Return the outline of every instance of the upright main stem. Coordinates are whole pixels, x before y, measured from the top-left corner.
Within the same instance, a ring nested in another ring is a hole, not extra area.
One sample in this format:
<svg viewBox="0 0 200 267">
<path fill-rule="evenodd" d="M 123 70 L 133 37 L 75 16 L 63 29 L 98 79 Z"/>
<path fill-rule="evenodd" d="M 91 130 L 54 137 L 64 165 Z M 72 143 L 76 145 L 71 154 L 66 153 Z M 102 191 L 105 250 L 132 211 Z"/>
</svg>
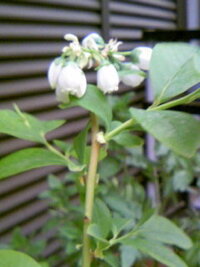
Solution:
<svg viewBox="0 0 200 267">
<path fill-rule="evenodd" d="M 96 173 L 97 169 L 98 161 L 100 146 L 96 139 L 96 136 L 99 130 L 99 128 L 97 118 L 94 114 L 91 114 L 91 122 L 92 126 L 91 139 L 91 149 L 90 160 L 87 179 L 86 184 L 86 192 L 84 222 L 83 244 L 83 262 L 82 266 L 85 267 L 90 267 L 91 263 L 91 255 L 90 242 L 90 238 L 88 234 L 87 233 L 88 227 L 91 222 L 92 218 L 94 200 L 94 196 L 96 181 Z"/>
</svg>

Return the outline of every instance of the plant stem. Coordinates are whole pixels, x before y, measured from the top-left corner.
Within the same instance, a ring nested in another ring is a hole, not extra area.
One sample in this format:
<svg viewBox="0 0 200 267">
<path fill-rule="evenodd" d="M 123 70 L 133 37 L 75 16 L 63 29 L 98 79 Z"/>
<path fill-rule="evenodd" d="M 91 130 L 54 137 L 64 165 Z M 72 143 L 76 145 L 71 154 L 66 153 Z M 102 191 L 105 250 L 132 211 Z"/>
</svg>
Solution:
<svg viewBox="0 0 200 267">
<path fill-rule="evenodd" d="M 182 97 L 175 100 L 169 101 L 171 102 L 165 103 L 163 104 L 158 106 L 154 106 L 154 104 L 147 109 L 147 110 L 151 111 L 156 110 L 163 110 L 179 105 L 183 104 L 187 104 L 191 102 L 200 97 L 200 88 L 198 89 L 197 89 L 192 93 L 188 95 Z"/>
<path fill-rule="evenodd" d="M 107 141 L 109 140 L 114 136 L 118 134 L 125 129 L 131 126 L 135 123 L 135 120 L 134 119 L 130 119 L 128 120 L 120 125 L 121 126 L 117 127 L 113 130 L 109 132 L 105 135 L 105 140 Z"/>
<path fill-rule="evenodd" d="M 91 139 L 91 149 L 90 160 L 87 179 L 86 184 L 86 188 L 85 209 L 84 220 L 83 241 L 83 262 L 82 266 L 85 267 L 90 267 L 92 258 L 91 260 L 90 242 L 90 238 L 88 234 L 87 233 L 88 228 L 91 222 L 92 218 L 94 200 L 94 196 L 96 181 L 96 173 L 97 169 L 98 161 L 100 146 L 96 139 L 96 136 L 99 130 L 99 128 L 97 118 L 94 114 L 91 114 L 91 122 L 92 126 Z"/>
</svg>

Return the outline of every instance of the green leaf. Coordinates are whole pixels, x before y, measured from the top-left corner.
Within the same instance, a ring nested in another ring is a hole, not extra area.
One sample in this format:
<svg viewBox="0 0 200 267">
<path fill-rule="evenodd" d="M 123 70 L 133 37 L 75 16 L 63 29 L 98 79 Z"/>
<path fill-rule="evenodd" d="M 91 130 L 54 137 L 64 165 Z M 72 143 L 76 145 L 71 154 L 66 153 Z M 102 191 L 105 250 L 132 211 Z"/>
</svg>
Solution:
<svg viewBox="0 0 200 267">
<path fill-rule="evenodd" d="M 117 159 L 110 157 L 105 158 L 103 161 L 102 161 L 100 165 L 99 172 L 101 179 L 107 179 L 107 178 L 115 176 L 119 171 L 121 169 L 121 165 L 119 161 Z"/>
<path fill-rule="evenodd" d="M 75 137 L 73 142 L 74 148 L 78 157 L 79 161 L 83 164 L 86 163 L 86 150 L 87 140 L 87 136 L 89 128 L 88 126 L 83 130 Z"/>
<path fill-rule="evenodd" d="M 130 246 L 123 245 L 120 247 L 121 255 L 121 267 L 132 267 L 135 262 L 138 258 L 139 257 L 139 253 L 138 250 L 137 250 Z"/>
<path fill-rule="evenodd" d="M 119 259 L 115 256 L 109 252 L 105 253 L 104 257 L 104 261 L 110 265 L 112 267 L 119 267 Z"/>
<path fill-rule="evenodd" d="M 38 263 L 29 256 L 23 253 L 12 250 L 0 250 L 0 266 L 3 267 L 42 267 Z"/>
<path fill-rule="evenodd" d="M 28 148 L 14 153 L 5 157 L 0 160 L 0 178 L 4 178 L 13 175 L 29 170 L 41 167 L 52 165 L 56 165 L 67 166 L 67 161 L 66 161 L 62 158 L 48 150 L 41 148 Z"/>
<path fill-rule="evenodd" d="M 132 147 L 139 146 L 143 145 L 144 142 L 143 139 L 135 135 L 131 134 L 126 131 L 127 132 L 123 132 L 117 135 L 112 138 L 115 142 L 123 146 L 128 147 Z"/>
<path fill-rule="evenodd" d="M 125 245 L 131 246 L 135 249 L 137 249 L 146 254 L 150 256 L 160 262 L 168 266 L 169 267 L 188 267 L 179 256 L 178 256 L 170 249 L 164 246 L 160 243 L 155 241 L 143 239 L 141 238 L 137 238 L 133 239 L 129 239 L 121 242 Z"/>
<path fill-rule="evenodd" d="M 112 225 L 112 232 L 115 237 L 117 237 L 121 231 L 129 225 L 132 221 L 132 220 L 125 218 L 122 217 L 117 215 L 114 218 L 113 216 Z"/>
<path fill-rule="evenodd" d="M 104 202 L 99 199 L 96 199 L 93 212 L 93 223 L 95 223 L 98 225 L 101 232 L 101 236 L 104 238 L 106 238 L 112 227 L 112 217 L 110 212 L 108 208 Z"/>
<path fill-rule="evenodd" d="M 189 249 L 192 245 L 191 239 L 183 232 L 181 228 L 177 227 L 173 222 L 164 217 L 156 215 L 153 215 L 150 219 L 145 222 L 139 229 L 140 234 L 147 239 L 151 239 L 159 241 L 168 244 L 175 245 L 181 248 L 185 249 Z"/>
<path fill-rule="evenodd" d="M 105 246 L 109 245 L 109 242 L 104 238 L 104 234 L 100 225 L 95 224 L 97 223 L 93 223 L 89 225 L 87 232 L 90 236 L 94 237 L 95 239 L 104 243 L 105 244 L 107 245 Z"/>
<path fill-rule="evenodd" d="M 109 105 L 105 95 L 95 86 L 93 85 L 88 85 L 86 93 L 83 97 L 79 98 L 78 98 L 74 96 L 70 96 L 70 104 L 66 104 L 60 106 L 64 108 L 68 107 L 79 106 L 97 115 L 104 123 L 107 129 L 108 128 L 112 119 L 112 111 Z"/>
<path fill-rule="evenodd" d="M 173 186 L 175 191 L 179 191 L 182 192 L 186 191 L 189 185 L 192 181 L 193 180 L 193 176 L 191 172 L 189 170 L 185 169 L 181 170 L 175 171 L 172 177 Z"/>
<path fill-rule="evenodd" d="M 37 119 L 29 114 L 23 113 L 21 111 L 17 110 L 17 112 L 10 110 L 1 110 L 0 113 L 0 132 L 2 133 L 11 135 L 15 137 L 35 142 L 44 143 L 44 135 L 49 132 L 61 126 L 64 122 L 63 120 L 43 121 Z"/>
<path fill-rule="evenodd" d="M 151 134 L 158 140 L 165 145 L 172 149 L 176 153 L 186 157 L 192 157 L 200 145 L 200 134 L 199 136 L 200 128 L 200 122 L 191 115 L 181 112 L 164 110 L 162 111 L 151 111 L 139 109 L 131 108 L 130 110 L 131 114 L 136 120 L 140 124 L 141 124 L 144 129 Z"/>
<path fill-rule="evenodd" d="M 155 98 L 155 104 L 159 104 L 171 98 L 184 92 L 190 88 L 194 85 L 200 82 L 200 64 L 197 62 L 200 61 L 200 55 L 198 51 L 197 53 L 197 48 L 187 44 L 183 43 L 162 43 L 154 46 L 150 67 L 150 76 L 154 92 Z"/>
</svg>

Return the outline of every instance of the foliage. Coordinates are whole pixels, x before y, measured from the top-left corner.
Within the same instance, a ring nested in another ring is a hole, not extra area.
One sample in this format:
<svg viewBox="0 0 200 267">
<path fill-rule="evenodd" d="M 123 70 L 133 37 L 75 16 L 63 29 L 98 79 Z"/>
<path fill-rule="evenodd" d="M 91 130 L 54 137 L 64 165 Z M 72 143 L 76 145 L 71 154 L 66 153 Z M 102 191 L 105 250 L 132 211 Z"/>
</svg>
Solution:
<svg viewBox="0 0 200 267">
<path fill-rule="evenodd" d="M 91 259 L 94 266 L 120 266 L 127 267 L 137 264 L 145 263 L 150 258 L 171 267 L 194 267 L 199 258 L 198 232 L 199 228 L 198 219 L 199 215 L 192 205 L 192 201 L 182 203 L 182 193 L 189 195 L 195 183 L 199 187 L 197 179 L 200 171 L 198 167 L 199 157 L 197 153 L 200 143 L 200 137 L 198 133 L 200 126 L 199 121 L 191 115 L 181 112 L 165 110 L 174 106 L 192 101 L 199 96 L 199 90 L 185 97 L 180 95 L 192 86 L 200 82 L 199 68 L 200 50 L 185 44 L 158 44 L 154 49 L 150 66 L 150 75 L 155 97 L 153 105 L 146 110 L 133 107 L 129 108 L 129 98 L 135 95 L 116 96 L 107 98 L 100 90 L 110 92 L 116 90 L 118 77 L 114 80 L 103 82 L 103 89 L 89 84 L 83 96 L 79 91 L 74 92 L 71 87 L 64 89 L 65 80 L 53 75 L 53 81 L 57 87 L 57 94 L 65 93 L 65 100 L 61 107 L 66 108 L 77 106 L 92 112 L 91 120 L 70 145 L 56 139 L 49 143 L 44 135 L 62 125 L 64 121 L 41 121 L 28 114 L 21 112 L 17 106 L 14 111 L 0 111 L 0 132 L 34 142 L 38 142 L 39 146 L 18 151 L 0 160 L 1 179 L 31 169 L 51 165 L 63 165 L 71 172 L 60 178 L 50 175 L 48 179 L 50 188 L 40 196 L 51 201 L 52 217 L 44 230 L 55 229 L 67 256 L 67 265 L 89 267 Z M 66 38 L 79 48 L 80 55 L 85 56 L 85 52 L 89 53 L 92 60 L 98 63 L 100 68 L 111 64 L 115 72 L 119 71 L 123 76 L 131 74 L 124 72 L 127 68 L 117 59 L 125 54 L 116 51 L 119 44 L 112 40 L 107 44 L 99 44 L 98 52 L 80 45 L 75 37 L 71 35 Z M 39 253 L 46 245 L 42 242 L 37 242 L 29 247 L 27 238 L 22 236 L 16 231 L 10 246 L 16 249 L 26 246 L 25 252 L 41 260 Z M 152 135 L 159 143 L 157 151 L 157 162 L 152 162 L 143 155 L 143 136 L 144 132 Z M 72 60 L 80 67 L 83 63 L 78 57 L 72 45 L 65 49 L 58 63 L 62 69 Z M 2 250 L 5 263 L 10 255 L 11 264 L 20 253 Z M 24 262 L 21 266 L 38 266 L 35 262 L 23 255 Z M 153 188 L 155 201 L 151 198 L 146 189 L 150 184 Z M 132 53 L 127 52 L 130 60 L 134 58 Z M 77 84 L 73 80 L 72 85 L 78 90 Z M 87 141 L 91 130 L 91 143 Z M 82 246 L 84 253 L 83 261 L 81 260 Z M 133 173 L 133 166 L 137 168 L 137 172 Z M 97 128 L 100 122 L 101 131 Z"/>
</svg>

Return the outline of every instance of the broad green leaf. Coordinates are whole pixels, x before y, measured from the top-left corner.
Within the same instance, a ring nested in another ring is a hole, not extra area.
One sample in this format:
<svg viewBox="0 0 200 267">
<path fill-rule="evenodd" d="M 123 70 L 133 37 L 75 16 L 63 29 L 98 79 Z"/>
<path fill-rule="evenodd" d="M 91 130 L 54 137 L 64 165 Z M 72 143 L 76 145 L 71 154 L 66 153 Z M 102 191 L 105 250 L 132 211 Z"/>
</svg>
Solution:
<svg viewBox="0 0 200 267">
<path fill-rule="evenodd" d="M 136 120 L 140 124 L 141 124 L 144 129 L 155 137 L 155 138 L 178 154 L 187 157 L 192 157 L 200 145 L 200 122 L 193 117 L 192 115 L 181 112 L 165 110 L 161 111 L 151 111 L 139 109 L 131 108 L 130 110 L 131 114 Z"/>
<path fill-rule="evenodd" d="M 112 111 L 109 105 L 105 95 L 95 86 L 93 85 L 88 85 L 86 93 L 83 97 L 79 98 L 78 98 L 74 96 L 70 96 L 70 102 L 71 103 L 62 105 L 60 106 L 64 108 L 67 107 L 79 106 L 97 115 L 104 123 L 107 129 L 108 128 L 112 119 Z"/>
<path fill-rule="evenodd" d="M 122 244 L 126 245 L 131 246 L 135 249 L 137 249 L 146 254 L 150 256 L 160 262 L 168 266 L 169 267 L 188 267 L 179 256 L 178 256 L 170 249 L 158 242 L 151 240 L 144 239 L 140 238 L 136 238 L 134 239 L 130 239 L 124 240 L 123 239 Z"/>
<path fill-rule="evenodd" d="M 0 113 L 0 133 L 11 135 L 15 137 L 35 142 L 44 143 L 44 135 L 49 132 L 61 126 L 64 122 L 63 120 L 43 121 L 39 120 L 31 115 L 24 113 L 20 111 L 16 112 L 11 110 L 1 110 Z"/>
<path fill-rule="evenodd" d="M 121 267 L 132 267 L 135 262 L 138 258 L 140 256 L 139 251 L 130 246 L 123 245 L 120 247 L 121 255 Z"/>
<path fill-rule="evenodd" d="M 150 67 L 150 76 L 152 84 L 155 97 L 155 102 L 157 105 L 173 97 L 182 93 L 187 90 L 194 85 L 200 82 L 200 64 L 197 62 L 200 61 L 200 56 L 199 52 L 196 47 L 194 47 L 185 43 L 162 43 L 154 46 Z"/>
<path fill-rule="evenodd" d="M 106 244 L 107 245 L 109 245 L 109 242 L 103 237 L 105 237 L 101 227 L 98 223 L 98 225 L 95 223 L 93 223 L 89 225 L 87 232 L 89 235 L 93 237 L 99 241 L 100 241 Z"/>
<path fill-rule="evenodd" d="M 73 166 L 74 171 L 80 171 L 82 168 L 82 166 L 77 166 L 69 160 L 60 157 L 52 152 L 42 148 L 27 148 L 9 155 L 5 157 L 0 160 L 0 178 L 5 178 L 12 175 L 15 175 L 22 172 L 33 169 L 46 166 L 55 165 L 59 165 L 68 167 L 72 168 Z"/>
<path fill-rule="evenodd" d="M 0 266 L 3 267 L 41 267 L 41 265 L 39 264 L 29 256 L 23 253 L 12 250 L 0 250 Z"/>
<path fill-rule="evenodd" d="M 177 191 L 183 192 L 186 191 L 189 185 L 192 181 L 194 177 L 192 173 L 188 170 L 187 169 L 183 169 L 181 170 L 175 171 L 172 176 L 172 181 L 174 190 Z"/>
<path fill-rule="evenodd" d="M 65 153 L 63 154 L 70 155 L 71 155 L 73 151 L 73 148 L 71 143 L 69 143 L 59 140 L 55 139 L 57 140 L 53 140 L 53 142 L 55 145 L 56 146 L 63 152 Z"/>
<path fill-rule="evenodd" d="M 78 157 L 78 158 L 80 162 L 80 163 L 84 164 L 85 163 L 86 155 L 87 136 L 89 128 L 88 126 L 83 130 L 75 137 L 73 142 L 74 148 Z"/>
<path fill-rule="evenodd" d="M 104 256 L 104 261 L 110 265 L 108 266 L 115 267 L 119 267 L 119 259 L 111 253 L 110 252 L 106 252 Z"/>
<path fill-rule="evenodd" d="M 132 221 L 132 220 L 125 218 L 124 218 L 120 216 L 116 216 L 112 218 L 112 232 L 115 237 L 117 237 L 122 230 L 129 225 Z"/>
<path fill-rule="evenodd" d="M 93 223 L 97 224 L 99 227 L 101 234 L 102 237 L 105 238 L 106 238 L 112 227 L 112 217 L 110 212 L 108 208 L 104 202 L 99 199 L 96 199 L 93 212 Z"/>
<path fill-rule="evenodd" d="M 102 161 L 100 165 L 99 172 L 101 179 L 106 179 L 110 177 L 112 177 L 118 173 L 121 168 L 121 166 L 120 162 L 116 159 L 111 157 L 108 157 L 106 158 Z"/>
<path fill-rule="evenodd" d="M 156 215 L 153 215 L 150 219 L 145 222 L 139 229 L 140 234 L 147 239 L 150 239 L 159 241 L 168 244 L 175 245 L 181 248 L 185 249 L 189 249 L 192 245 L 191 239 L 182 231 L 182 229 L 177 226 L 171 221 L 164 217 Z"/>
<path fill-rule="evenodd" d="M 140 146 L 143 145 L 144 142 L 143 139 L 137 136 L 127 132 L 123 132 L 117 135 L 112 138 L 115 142 L 123 146 L 131 148 L 130 147 Z"/>
</svg>

